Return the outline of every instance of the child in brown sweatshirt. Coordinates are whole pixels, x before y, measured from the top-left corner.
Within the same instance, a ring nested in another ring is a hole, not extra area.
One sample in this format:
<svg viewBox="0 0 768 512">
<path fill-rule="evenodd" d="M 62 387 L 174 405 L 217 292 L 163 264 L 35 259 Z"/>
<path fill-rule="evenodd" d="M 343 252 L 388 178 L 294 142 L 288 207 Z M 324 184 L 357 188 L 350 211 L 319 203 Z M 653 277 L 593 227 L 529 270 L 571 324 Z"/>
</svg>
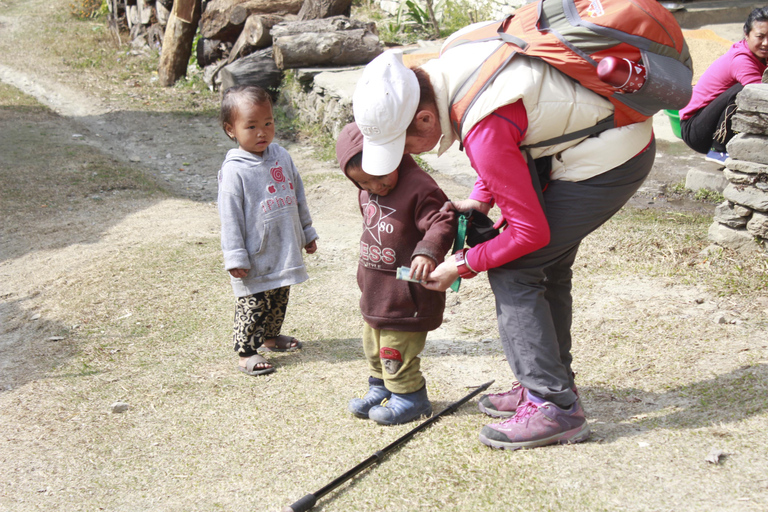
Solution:
<svg viewBox="0 0 768 512">
<path fill-rule="evenodd" d="M 369 418 L 386 425 L 405 423 L 432 412 L 420 366 L 419 354 L 424 349 L 427 332 L 441 326 L 446 293 L 427 290 L 421 284 L 395 279 L 396 269 L 401 266 L 412 268 L 411 277 L 424 280 L 442 260 L 453 244 L 456 228 L 455 213 L 439 211 L 448 199 L 436 183 L 409 155 L 405 155 L 397 168 L 384 175 L 370 175 L 362 169 L 363 137 L 355 123 L 350 123 L 342 131 L 336 145 L 337 158 L 342 171 L 360 190 L 358 196 L 363 222 L 357 278 L 362 294 L 360 304 L 364 320 L 363 345 L 370 372 L 368 393 L 361 399 L 352 399 L 348 409 L 358 417 Z M 379 405 L 386 398 L 389 402 L 384 406 Z"/>
</svg>

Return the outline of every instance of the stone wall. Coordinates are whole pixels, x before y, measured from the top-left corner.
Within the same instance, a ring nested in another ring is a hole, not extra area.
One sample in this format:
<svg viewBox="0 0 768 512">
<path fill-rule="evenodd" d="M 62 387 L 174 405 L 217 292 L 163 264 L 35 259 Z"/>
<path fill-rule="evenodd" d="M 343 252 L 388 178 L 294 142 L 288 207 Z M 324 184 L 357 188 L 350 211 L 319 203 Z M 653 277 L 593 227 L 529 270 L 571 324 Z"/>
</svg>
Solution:
<svg viewBox="0 0 768 512">
<path fill-rule="evenodd" d="M 355 86 L 362 72 L 362 67 L 327 69 L 322 70 L 300 69 L 295 70 L 296 86 L 281 91 L 292 108 L 292 114 L 305 123 L 316 125 L 335 140 L 345 125 L 354 120 L 352 105 L 352 98 Z"/>
<path fill-rule="evenodd" d="M 724 173 L 729 182 L 722 194 L 726 200 L 716 208 L 714 222 L 709 228 L 709 239 L 720 245 L 738 249 L 761 248 L 765 250 L 768 246 L 768 83 L 747 85 L 737 98 L 737 111 L 733 118 L 732 124 L 734 131 L 739 132 L 727 145 L 729 156 Z M 766 82 L 766 74 L 762 80 Z"/>
</svg>

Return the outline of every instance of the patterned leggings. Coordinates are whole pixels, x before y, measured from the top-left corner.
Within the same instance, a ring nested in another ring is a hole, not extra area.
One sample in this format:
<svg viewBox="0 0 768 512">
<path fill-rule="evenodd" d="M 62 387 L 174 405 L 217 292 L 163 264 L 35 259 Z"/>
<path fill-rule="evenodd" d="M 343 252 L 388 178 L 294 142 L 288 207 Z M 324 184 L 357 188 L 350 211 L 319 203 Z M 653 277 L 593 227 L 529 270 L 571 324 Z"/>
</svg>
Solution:
<svg viewBox="0 0 768 512">
<path fill-rule="evenodd" d="M 242 357 L 249 357 L 257 353 L 257 349 L 262 345 L 265 340 L 279 336 L 284 319 L 289 298 L 290 287 L 286 286 L 277 289 L 269 290 L 251 295 L 237 298 L 233 332 L 234 350 Z"/>
</svg>

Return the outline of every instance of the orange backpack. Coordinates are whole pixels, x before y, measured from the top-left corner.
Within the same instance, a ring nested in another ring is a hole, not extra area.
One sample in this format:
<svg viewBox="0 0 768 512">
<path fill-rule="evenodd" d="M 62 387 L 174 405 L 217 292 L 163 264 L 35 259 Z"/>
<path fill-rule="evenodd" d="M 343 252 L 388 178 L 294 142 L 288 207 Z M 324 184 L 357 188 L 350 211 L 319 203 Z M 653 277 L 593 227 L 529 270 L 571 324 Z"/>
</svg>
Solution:
<svg viewBox="0 0 768 512">
<path fill-rule="evenodd" d="M 466 113 L 477 98 L 517 53 L 541 59 L 589 89 L 609 99 L 614 104 L 614 114 L 594 127 L 529 146 L 536 147 L 551 145 L 594 134 L 607 129 L 644 121 L 663 108 L 678 109 L 687 105 L 692 93 L 692 64 L 688 48 L 678 24 L 670 12 L 655 0 L 539 0 L 519 8 L 513 15 L 458 36 L 442 49 L 441 55 L 459 45 L 498 40 L 500 45 L 474 72 L 475 81 L 461 98 L 452 97 L 450 110 L 452 124 L 460 139 Z M 596 71 L 599 61 L 608 56 L 627 59 L 646 68 L 645 84 L 636 92 L 625 93 L 600 79 Z"/>
</svg>

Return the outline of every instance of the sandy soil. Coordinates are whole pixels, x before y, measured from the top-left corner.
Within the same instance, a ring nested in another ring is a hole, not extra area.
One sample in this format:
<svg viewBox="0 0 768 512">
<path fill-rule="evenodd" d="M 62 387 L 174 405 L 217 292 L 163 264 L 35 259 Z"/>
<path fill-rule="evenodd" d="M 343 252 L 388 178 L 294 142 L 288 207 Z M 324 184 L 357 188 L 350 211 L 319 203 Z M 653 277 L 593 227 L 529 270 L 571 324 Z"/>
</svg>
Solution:
<svg viewBox="0 0 768 512">
<path fill-rule="evenodd" d="M 33 315 L 8 308 L 9 298 L 32 297 L 31 305 L 45 301 L 37 295 L 71 275 L 79 259 L 94 259 L 130 246 L 145 236 L 167 237 L 196 232 L 215 233 L 218 229 L 215 205 L 217 171 L 225 151 L 232 145 L 213 116 L 180 116 L 170 113 L 121 109 L 116 103 L 82 88 L 82 84 L 54 69 L 0 63 L 0 80 L 31 96 L 54 112 L 35 119 L 44 137 L 27 136 L 20 142 L 34 148 L 37 144 L 52 143 L 77 148 L 86 146 L 145 173 L 177 199 L 152 205 L 131 202 L 129 195 L 107 208 L 98 193 L 64 214 L 70 219 L 14 219 L 20 224 L 14 227 L 4 226 L 1 271 L 3 278 L 0 312 L 4 327 L 0 335 L 0 367 L 3 371 L 2 385 L 11 390 L 27 379 L 40 353 L 30 344 L 25 316 Z M 307 181 L 318 184 L 308 187 L 315 222 L 322 237 L 320 254 L 347 250 L 355 245 L 357 219 L 353 189 L 343 186 L 328 186 L 326 178 L 338 172 L 335 163 L 318 159 L 311 145 L 277 140 L 288 148 Z M 659 141 L 659 154 L 651 176 L 630 203 L 631 207 L 661 209 L 674 212 L 711 212 L 715 206 L 665 193 L 670 185 L 680 184 L 690 166 L 710 166 L 674 138 Z M 493 325 L 492 297 L 488 289 L 474 286 L 461 298 L 448 299 L 455 305 L 477 299 L 486 302 L 480 315 L 463 310 L 460 321 L 450 321 L 454 312 L 450 307 L 445 325 L 431 335 L 436 350 L 449 350 L 466 331 L 481 333 L 482 340 L 498 336 Z M 454 149 L 439 161 L 433 154 L 423 157 L 436 171 L 436 178 L 451 197 L 465 197 L 475 177 L 464 156 Z M 658 289 L 657 282 L 638 280 L 633 283 L 633 293 L 678 300 L 679 289 Z M 110 225 L 120 230 L 113 248 L 97 242 Z M 21 26 L 18 17 L 0 17 L 1 25 L 12 32 Z M 18 148 L 19 141 L 5 136 L 0 143 L 0 153 L 10 154 L 10 147 Z M 46 272 L 18 271 L 18 265 L 44 265 Z M 355 292 L 339 291 L 338 295 L 354 298 Z M 173 213 L 181 208 L 185 212 L 183 218 Z M 3 165 L 13 165 L 12 159 L 4 159 Z M 707 45 L 697 51 L 712 51 Z M 40 306 L 29 306 L 32 313 Z"/>
</svg>

